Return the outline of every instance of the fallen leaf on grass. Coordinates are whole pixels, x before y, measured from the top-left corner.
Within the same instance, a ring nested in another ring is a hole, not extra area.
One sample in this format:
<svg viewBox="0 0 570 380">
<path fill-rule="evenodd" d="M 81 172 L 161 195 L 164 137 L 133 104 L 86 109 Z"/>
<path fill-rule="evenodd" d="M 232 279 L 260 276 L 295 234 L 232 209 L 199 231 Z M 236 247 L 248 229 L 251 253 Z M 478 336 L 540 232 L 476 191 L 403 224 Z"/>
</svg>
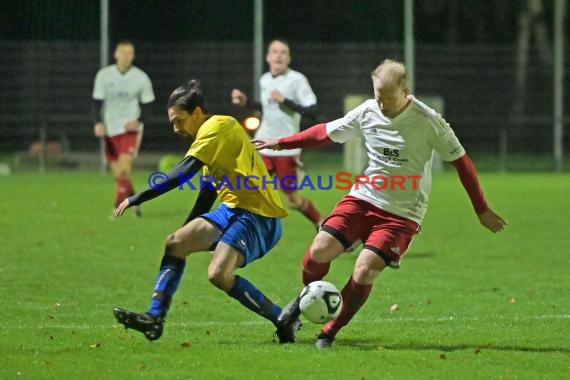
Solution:
<svg viewBox="0 0 570 380">
<path fill-rule="evenodd" d="M 180 346 L 182 347 L 180 348 L 189 348 L 191 347 L 191 343 L 187 342 L 183 342 Z"/>
</svg>

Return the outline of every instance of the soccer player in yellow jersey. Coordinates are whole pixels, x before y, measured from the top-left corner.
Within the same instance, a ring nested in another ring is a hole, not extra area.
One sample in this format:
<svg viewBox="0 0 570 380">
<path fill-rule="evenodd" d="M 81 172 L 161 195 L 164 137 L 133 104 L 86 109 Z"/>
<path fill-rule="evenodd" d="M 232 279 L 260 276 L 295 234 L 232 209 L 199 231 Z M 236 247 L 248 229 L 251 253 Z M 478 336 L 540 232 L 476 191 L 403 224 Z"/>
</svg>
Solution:
<svg viewBox="0 0 570 380">
<path fill-rule="evenodd" d="M 238 269 L 265 255 L 281 238 L 281 217 L 288 215 L 282 205 L 278 194 L 271 183 L 265 183 L 268 172 L 245 132 L 236 120 L 230 116 L 208 115 L 199 82 L 194 80 L 175 89 L 168 102 L 168 115 L 176 133 L 191 138 L 193 142 L 186 156 L 170 173 L 167 181 L 157 188 L 149 188 L 123 201 L 115 211 L 115 216 L 121 216 L 126 209 L 154 198 L 172 189 L 182 186 L 203 167 L 203 175 L 213 179 L 210 183 L 204 183 L 194 206 L 184 225 L 166 238 L 164 257 L 161 263 L 149 309 L 146 313 L 137 313 L 118 308 L 113 311 L 116 319 L 127 328 L 131 328 L 143 333 L 148 340 L 157 340 L 162 334 L 163 324 L 173 296 L 177 289 L 183 273 L 187 254 L 196 252 L 214 250 L 208 269 L 208 277 L 210 282 L 249 309 L 274 323 L 280 343 L 294 343 L 299 320 L 287 324 L 276 321 L 282 309 L 272 302 L 250 282 L 234 273 Z M 221 202 L 215 210 L 210 210 L 217 196 Z"/>
</svg>

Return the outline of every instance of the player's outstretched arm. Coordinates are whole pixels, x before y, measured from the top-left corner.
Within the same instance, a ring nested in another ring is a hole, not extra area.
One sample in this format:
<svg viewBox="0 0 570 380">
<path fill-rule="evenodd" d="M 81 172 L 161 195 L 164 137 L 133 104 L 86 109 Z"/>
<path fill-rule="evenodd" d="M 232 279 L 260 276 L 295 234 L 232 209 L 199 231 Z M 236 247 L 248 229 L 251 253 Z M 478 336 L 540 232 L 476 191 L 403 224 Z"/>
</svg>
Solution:
<svg viewBox="0 0 570 380">
<path fill-rule="evenodd" d="M 180 162 L 171 172 L 167 174 L 166 182 L 155 185 L 157 186 L 150 187 L 126 199 L 118 206 L 114 212 L 114 216 L 118 217 L 122 215 L 126 209 L 132 206 L 139 205 L 147 201 L 155 198 L 179 186 L 182 179 L 185 182 L 192 178 L 202 167 L 204 164 L 196 158 L 192 156 L 188 156 Z"/>
<path fill-rule="evenodd" d="M 282 150 L 280 149 L 309 148 L 315 148 L 325 146 L 334 142 L 329 137 L 326 130 L 326 123 L 322 123 L 311 127 L 301 132 L 289 136 L 276 139 L 254 139 L 252 142 L 257 150 L 267 149 Z"/>
<path fill-rule="evenodd" d="M 489 207 L 484 197 L 483 192 L 477 177 L 475 166 L 469 156 L 466 154 L 456 160 L 450 162 L 457 170 L 460 179 L 470 199 L 481 224 L 486 228 L 495 233 L 503 230 L 507 225 L 506 221 L 492 210 Z"/>
<path fill-rule="evenodd" d="M 278 143 L 278 139 L 255 139 L 251 141 L 254 145 L 256 150 L 270 149 L 275 150 L 282 150 Z"/>
</svg>

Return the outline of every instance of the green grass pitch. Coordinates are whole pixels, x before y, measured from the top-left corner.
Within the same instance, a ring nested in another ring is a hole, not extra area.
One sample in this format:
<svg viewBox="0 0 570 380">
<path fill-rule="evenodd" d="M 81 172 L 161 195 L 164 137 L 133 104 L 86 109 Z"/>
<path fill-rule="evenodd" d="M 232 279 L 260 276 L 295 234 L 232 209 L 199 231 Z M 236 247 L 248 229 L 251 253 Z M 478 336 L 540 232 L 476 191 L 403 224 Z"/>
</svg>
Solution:
<svg viewBox="0 0 570 380">
<path fill-rule="evenodd" d="M 272 325 L 250 312 L 207 282 L 208 252 L 190 255 L 181 287 L 174 300 L 162 339 L 152 343 L 136 332 L 123 330 L 113 319 L 112 308 L 118 306 L 141 311 L 146 309 L 167 234 L 178 227 L 193 204 L 196 192 L 176 190 L 143 206 L 144 217 L 136 220 L 131 211 L 115 222 L 108 221 L 113 180 L 97 173 L 57 173 L 41 176 L 21 174 L 0 178 L 0 243 L 0 302 L 3 322 L 0 331 L 0 379 L 56 378 L 61 379 L 141 378 L 228 379 L 378 379 L 458 378 L 505 379 L 570 378 L 570 199 L 570 177 L 566 175 L 481 173 L 480 177 L 489 203 L 510 223 L 507 230 L 495 236 L 481 227 L 454 172 L 434 175 L 431 204 L 420 235 L 416 237 L 399 271 L 387 269 L 377 281 L 367 304 L 338 336 L 333 352 L 318 352 L 313 345 L 320 326 L 305 322 L 295 345 L 280 345 L 274 341 Z M 300 259 L 315 232 L 310 224 L 299 215 L 294 213 L 284 220 L 284 237 L 267 257 L 238 272 L 253 282 L 274 301 L 284 305 L 300 288 Z M 338 258 L 326 279 L 342 287 L 350 274 L 355 253 Z M 305 192 L 324 211 L 330 211 L 343 192 L 336 191 Z M 145 185 L 147 173 L 139 172 L 135 180 L 139 188 Z M 400 306 L 396 312 L 389 311 L 393 304 Z"/>
</svg>

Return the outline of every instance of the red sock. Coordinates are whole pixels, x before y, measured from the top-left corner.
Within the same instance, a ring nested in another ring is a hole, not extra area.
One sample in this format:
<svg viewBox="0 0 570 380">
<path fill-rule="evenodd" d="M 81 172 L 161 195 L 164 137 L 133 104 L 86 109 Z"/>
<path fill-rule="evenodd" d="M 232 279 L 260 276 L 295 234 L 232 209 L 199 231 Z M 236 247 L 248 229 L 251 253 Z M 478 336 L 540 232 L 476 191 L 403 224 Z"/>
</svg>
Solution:
<svg viewBox="0 0 570 380">
<path fill-rule="evenodd" d="M 321 263 L 314 261 L 310 258 L 310 248 L 305 254 L 302 261 L 302 278 L 304 285 L 306 285 L 312 282 L 321 280 L 328 272 L 330 267 L 330 263 Z"/>
<path fill-rule="evenodd" d="M 115 208 L 124 200 L 131 195 L 133 195 L 133 187 L 131 182 L 129 178 L 117 178 L 116 181 L 115 204 Z"/>
<path fill-rule="evenodd" d="M 125 184 L 127 188 L 128 197 L 135 195 L 135 191 L 131 181 L 130 178 L 127 178 L 125 182 Z"/>
<path fill-rule="evenodd" d="M 341 292 L 343 301 L 342 307 L 339 316 L 325 325 L 322 331 L 331 336 L 334 337 L 342 327 L 346 326 L 356 313 L 366 301 L 372 289 L 372 284 L 365 285 L 356 283 L 351 275 L 351 277 Z"/>
<path fill-rule="evenodd" d="M 306 217 L 310 220 L 315 224 L 317 224 L 322 216 L 311 201 L 305 198 L 302 203 L 298 210 Z"/>
</svg>

